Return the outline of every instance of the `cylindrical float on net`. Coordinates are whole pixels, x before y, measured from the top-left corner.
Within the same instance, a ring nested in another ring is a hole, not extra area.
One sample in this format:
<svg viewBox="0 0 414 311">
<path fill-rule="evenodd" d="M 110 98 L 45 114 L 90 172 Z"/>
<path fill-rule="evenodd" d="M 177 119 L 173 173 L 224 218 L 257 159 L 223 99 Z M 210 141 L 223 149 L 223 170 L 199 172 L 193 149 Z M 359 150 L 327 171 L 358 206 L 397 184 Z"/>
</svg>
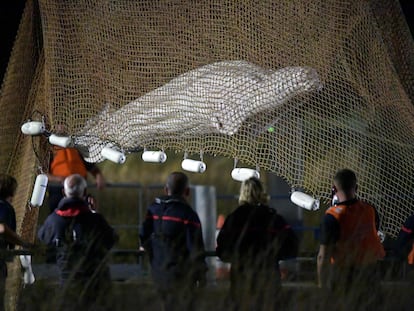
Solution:
<svg viewBox="0 0 414 311">
<path fill-rule="evenodd" d="M 231 176 L 234 180 L 242 182 L 252 177 L 258 178 L 259 180 L 260 176 L 260 173 L 256 170 L 248 168 L 234 168 L 231 173 Z"/>
<path fill-rule="evenodd" d="M 43 203 L 48 183 L 48 178 L 46 174 L 39 174 L 36 178 L 30 202 L 30 205 L 34 207 L 40 207 Z"/>
<path fill-rule="evenodd" d="M 45 130 L 44 123 L 39 121 L 30 121 L 25 123 L 21 126 L 21 130 L 23 134 L 28 135 L 39 135 L 45 132 Z"/>
<path fill-rule="evenodd" d="M 35 281 L 35 277 L 32 269 L 31 260 L 31 256 L 29 255 L 20 255 L 20 261 L 23 268 L 24 268 L 23 279 L 24 284 L 33 284 Z"/>
<path fill-rule="evenodd" d="M 313 211 L 319 209 L 319 200 L 316 199 L 309 195 L 299 191 L 294 191 L 291 195 L 290 200 L 291 198 L 292 203 L 293 203 L 298 206 L 307 210 Z"/>
<path fill-rule="evenodd" d="M 164 163 L 167 159 L 167 155 L 162 151 L 144 151 L 142 154 L 142 160 L 146 162 L 160 163 Z"/>
<path fill-rule="evenodd" d="M 106 159 L 119 164 L 123 164 L 126 160 L 126 158 L 125 154 L 119 151 L 113 149 L 109 147 L 104 147 L 101 151 L 101 155 Z"/>
<path fill-rule="evenodd" d="M 203 173 L 206 169 L 206 165 L 204 162 L 190 159 L 184 159 L 181 164 L 182 169 L 187 171 L 199 173 Z"/>
<path fill-rule="evenodd" d="M 62 147 L 63 148 L 67 148 L 71 143 L 71 137 L 63 136 L 59 136 L 55 134 L 51 134 L 48 139 L 50 144 Z"/>
</svg>

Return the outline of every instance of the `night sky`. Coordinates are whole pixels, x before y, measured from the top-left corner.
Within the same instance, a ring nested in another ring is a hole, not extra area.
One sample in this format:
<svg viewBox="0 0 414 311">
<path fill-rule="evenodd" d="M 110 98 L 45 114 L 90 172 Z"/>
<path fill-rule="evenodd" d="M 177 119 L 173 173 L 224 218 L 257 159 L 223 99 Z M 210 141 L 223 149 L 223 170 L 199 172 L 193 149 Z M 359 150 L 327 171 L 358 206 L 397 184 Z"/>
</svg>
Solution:
<svg viewBox="0 0 414 311">
<path fill-rule="evenodd" d="M 11 50 L 13 45 L 19 23 L 24 6 L 25 0 L 0 0 L 0 74 L 0 86 L 6 69 Z M 414 0 L 399 0 L 412 34 L 414 35 Z"/>
</svg>

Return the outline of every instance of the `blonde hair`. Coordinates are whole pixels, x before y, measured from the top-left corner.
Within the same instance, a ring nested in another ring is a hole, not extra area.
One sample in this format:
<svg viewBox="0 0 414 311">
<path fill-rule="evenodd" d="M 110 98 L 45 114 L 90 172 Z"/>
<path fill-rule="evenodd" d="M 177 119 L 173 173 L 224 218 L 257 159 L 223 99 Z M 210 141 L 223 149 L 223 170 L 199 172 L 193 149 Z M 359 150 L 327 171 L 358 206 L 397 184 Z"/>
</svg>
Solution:
<svg viewBox="0 0 414 311">
<path fill-rule="evenodd" d="M 264 190 L 263 186 L 259 179 L 253 177 L 243 181 L 240 189 L 239 202 L 240 205 L 246 204 L 255 205 L 263 204 L 264 205 L 268 205 L 269 199 L 268 195 Z"/>
</svg>

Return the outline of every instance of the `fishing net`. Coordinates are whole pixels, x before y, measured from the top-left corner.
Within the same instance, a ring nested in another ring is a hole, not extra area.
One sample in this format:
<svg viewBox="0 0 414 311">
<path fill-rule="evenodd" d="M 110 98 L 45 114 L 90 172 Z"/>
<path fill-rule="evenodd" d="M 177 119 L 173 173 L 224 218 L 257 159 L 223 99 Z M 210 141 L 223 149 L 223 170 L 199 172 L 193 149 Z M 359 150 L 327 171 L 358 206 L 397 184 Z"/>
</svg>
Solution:
<svg viewBox="0 0 414 311">
<path fill-rule="evenodd" d="M 0 99 L 1 169 L 17 177 L 21 190 L 15 204 L 22 234 L 34 238 L 37 213 L 26 207 L 36 173 L 47 170 L 50 146 L 44 138 L 22 136 L 20 127 L 25 120 L 43 120 L 51 133 L 63 128 L 88 162 L 103 161 L 100 151 L 106 146 L 129 154 L 146 150 L 171 150 L 201 159 L 203 154 L 220 155 L 260 170 L 275 173 L 294 186 L 328 202 L 333 174 L 340 168 L 346 167 L 356 171 L 359 182 L 359 195 L 374 204 L 382 218 L 381 229 L 394 238 L 405 218 L 414 211 L 412 178 L 414 170 L 413 74 L 414 70 L 413 41 L 397 1 L 346 1 L 324 0 L 310 2 L 297 0 L 269 1 L 67 1 L 39 0 L 27 2 L 3 85 Z"/>
</svg>

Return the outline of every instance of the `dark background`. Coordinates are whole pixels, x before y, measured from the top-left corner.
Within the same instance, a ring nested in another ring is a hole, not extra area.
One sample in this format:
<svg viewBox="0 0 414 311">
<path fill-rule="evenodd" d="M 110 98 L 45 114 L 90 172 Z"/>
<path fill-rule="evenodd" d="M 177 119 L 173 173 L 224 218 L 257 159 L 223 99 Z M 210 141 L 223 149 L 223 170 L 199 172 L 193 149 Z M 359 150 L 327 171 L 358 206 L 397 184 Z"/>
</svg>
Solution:
<svg viewBox="0 0 414 311">
<path fill-rule="evenodd" d="M 10 54 L 17 31 L 21 15 L 23 11 L 25 0 L 0 0 L 0 64 L 0 85 L 3 80 L 3 76 L 5 72 Z M 409 27 L 410 27 L 411 32 L 414 36 L 414 0 L 400 0 L 401 5 Z"/>
</svg>

